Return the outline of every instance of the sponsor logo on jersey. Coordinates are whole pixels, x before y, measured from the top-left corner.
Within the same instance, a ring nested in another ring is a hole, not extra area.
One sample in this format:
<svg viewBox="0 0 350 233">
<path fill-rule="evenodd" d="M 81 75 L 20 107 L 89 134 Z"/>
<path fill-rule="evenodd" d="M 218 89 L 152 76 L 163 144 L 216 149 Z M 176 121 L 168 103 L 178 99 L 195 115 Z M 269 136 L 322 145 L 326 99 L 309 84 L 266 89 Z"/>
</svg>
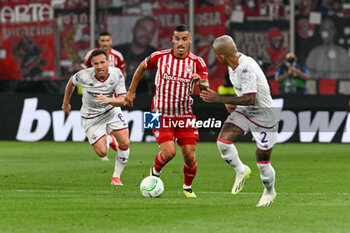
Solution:
<svg viewBox="0 0 350 233">
<path fill-rule="evenodd" d="M 191 79 L 182 78 L 180 77 L 172 76 L 166 73 L 164 73 L 163 77 L 165 78 L 163 79 L 170 80 L 178 81 L 187 83 L 191 82 Z"/>
</svg>

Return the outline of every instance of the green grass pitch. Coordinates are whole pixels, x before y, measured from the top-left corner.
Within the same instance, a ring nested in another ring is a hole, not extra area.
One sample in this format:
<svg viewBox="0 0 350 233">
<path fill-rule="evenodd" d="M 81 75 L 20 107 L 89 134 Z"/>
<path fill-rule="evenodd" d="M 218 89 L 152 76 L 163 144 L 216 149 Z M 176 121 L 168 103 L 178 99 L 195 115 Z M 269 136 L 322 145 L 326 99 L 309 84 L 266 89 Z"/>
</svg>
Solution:
<svg viewBox="0 0 350 233">
<path fill-rule="evenodd" d="M 276 185 L 277 197 L 271 207 L 255 208 L 263 190 L 255 160 L 255 145 L 251 143 L 235 143 L 242 161 L 252 168 L 252 175 L 246 182 L 244 190 L 238 196 L 230 194 L 235 175 L 233 171 L 220 157 L 215 143 L 198 143 L 196 152 L 198 163 L 198 169 L 193 188 L 197 195 L 198 199 L 186 199 L 181 192 L 183 181 L 183 161 L 180 153 L 165 167 L 161 176 L 166 190 L 160 198 L 152 199 L 142 197 L 138 187 L 141 181 L 148 173 L 158 149 L 157 143 L 132 143 L 130 158 L 122 176 L 123 187 L 114 187 L 109 184 L 114 167 L 114 150 L 109 152 L 110 162 L 104 162 L 99 159 L 87 142 L 81 143 L 67 142 L 63 143 L 47 142 L 28 143 L 18 142 L 0 142 L 0 232 L 168 232 L 320 232 L 350 232 L 350 145 L 342 144 L 277 144 L 273 152 L 272 163 L 276 171 Z"/>
</svg>

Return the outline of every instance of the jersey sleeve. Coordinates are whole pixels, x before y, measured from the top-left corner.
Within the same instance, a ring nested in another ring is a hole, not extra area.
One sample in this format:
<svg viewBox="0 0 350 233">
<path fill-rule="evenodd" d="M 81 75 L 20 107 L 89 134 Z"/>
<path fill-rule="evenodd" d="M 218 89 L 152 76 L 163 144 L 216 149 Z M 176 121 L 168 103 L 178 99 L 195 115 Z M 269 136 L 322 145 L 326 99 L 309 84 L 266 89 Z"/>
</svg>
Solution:
<svg viewBox="0 0 350 233">
<path fill-rule="evenodd" d="M 93 51 L 94 50 L 91 50 L 89 51 L 85 54 L 82 66 L 82 68 L 88 68 L 92 67 L 91 62 L 91 55 Z"/>
<path fill-rule="evenodd" d="M 123 95 L 127 93 L 126 90 L 125 84 L 124 80 L 125 80 L 123 75 L 121 71 L 119 70 L 118 69 L 117 76 L 117 84 L 115 88 L 115 94 L 116 96 Z"/>
<path fill-rule="evenodd" d="M 91 60 L 91 55 L 87 60 L 85 64 L 87 68 L 88 68 L 92 67 Z"/>
<path fill-rule="evenodd" d="M 83 80 L 84 70 L 80 70 L 80 71 L 76 73 L 71 77 L 73 77 L 72 81 L 75 86 L 81 86 L 83 82 Z"/>
<path fill-rule="evenodd" d="M 252 94 L 256 94 L 257 92 L 257 75 L 253 72 L 247 67 L 246 67 L 242 69 L 241 74 L 242 89 L 242 93 L 243 95 Z"/>
<path fill-rule="evenodd" d="M 197 68 L 196 73 L 203 79 L 208 79 L 208 70 L 205 62 L 201 57 L 198 57 L 197 61 L 196 59 L 196 66 Z"/>
<path fill-rule="evenodd" d="M 117 63 L 118 64 L 114 65 L 122 71 L 124 71 L 125 67 L 125 61 L 123 56 L 120 52 L 119 56 L 116 56 L 117 59 L 116 60 Z"/>
<path fill-rule="evenodd" d="M 157 67 L 157 62 L 159 58 L 159 56 L 157 56 L 157 52 L 155 52 L 153 53 L 144 60 L 145 67 L 148 71 L 149 70 L 153 68 Z"/>
</svg>

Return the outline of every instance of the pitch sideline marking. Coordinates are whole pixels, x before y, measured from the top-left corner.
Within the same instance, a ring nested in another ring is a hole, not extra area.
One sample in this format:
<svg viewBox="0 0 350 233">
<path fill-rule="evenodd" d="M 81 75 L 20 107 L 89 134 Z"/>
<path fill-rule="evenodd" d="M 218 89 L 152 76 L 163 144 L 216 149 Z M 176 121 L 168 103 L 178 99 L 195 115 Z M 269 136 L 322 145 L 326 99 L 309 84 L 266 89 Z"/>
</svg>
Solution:
<svg viewBox="0 0 350 233">
<path fill-rule="evenodd" d="M 106 191 L 101 190 L 97 191 L 89 191 L 83 190 L 85 191 L 69 190 L 0 190 L 0 192 L 8 192 L 37 193 L 107 193 L 112 193 L 116 192 L 112 190 L 111 191 L 105 190 Z M 331 195 L 344 196 L 350 196 L 350 193 L 302 193 L 282 192 L 278 192 L 277 191 L 278 195 L 288 195 L 317 196 L 327 196 Z M 231 195 L 231 193 L 229 192 L 198 192 L 196 193 L 207 194 L 224 194 Z M 240 192 L 241 195 L 259 195 L 262 193 L 254 192 Z M 178 191 L 177 193 L 183 193 L 179 191 Z M 133 192 L 127 192 L 130 193 L 135 193 Z"/>
</svg>

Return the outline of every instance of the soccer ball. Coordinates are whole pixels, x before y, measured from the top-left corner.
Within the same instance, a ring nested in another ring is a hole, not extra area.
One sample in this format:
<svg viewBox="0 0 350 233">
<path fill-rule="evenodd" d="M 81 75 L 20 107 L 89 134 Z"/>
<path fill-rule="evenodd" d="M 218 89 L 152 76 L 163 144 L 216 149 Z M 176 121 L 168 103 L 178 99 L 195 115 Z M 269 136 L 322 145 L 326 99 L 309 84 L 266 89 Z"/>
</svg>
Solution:
<svg viewBox="0 0 350 233">
<path fill-rule="evenodd" d="M 153 176 L 147 176 L 149 177 L 144 178 L 141 183 L 140 186 L 140 190 L 142 194 L 144 197 L 148 197 L 155 198 L 160 196 L 164 191 L 164 185 L 162 181 L 159 177 Z"/>
</svg>

